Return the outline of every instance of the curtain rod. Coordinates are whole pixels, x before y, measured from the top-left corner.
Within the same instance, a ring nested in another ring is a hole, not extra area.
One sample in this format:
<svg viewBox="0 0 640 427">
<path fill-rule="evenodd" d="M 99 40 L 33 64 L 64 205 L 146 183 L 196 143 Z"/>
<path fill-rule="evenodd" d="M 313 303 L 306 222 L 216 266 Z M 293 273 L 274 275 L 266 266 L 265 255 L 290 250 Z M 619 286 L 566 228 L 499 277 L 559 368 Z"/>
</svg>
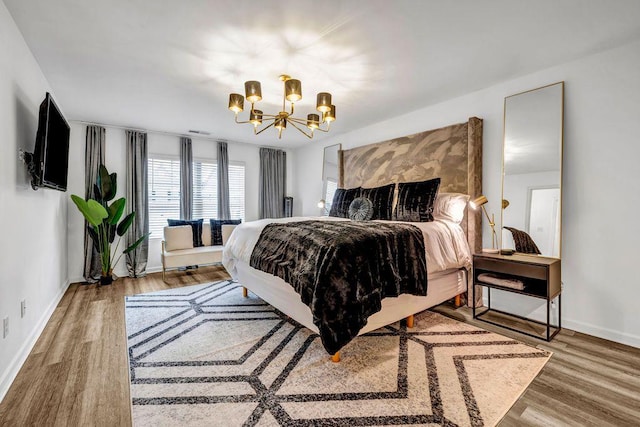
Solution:
<svg viewBox="0 0 640 427">
<path fill-rule="evenodd" d="M 138 128 L 130 126 L 115 125 L 96 122 L 91 122 L 79 120 L 69 120 L 69 122 L 86 125 L 94 125 L 118 129 L 152 133 L 166 135 L 170 136 L 185 137 L 192 137 L 216 141 L 231 142 L 227 140 L 222 138 L 217 138 L 210 136 L 205 136 L 197 134 L 193 135 L 188 133 L 178 133 L 165 131 L 161 131 L 149 129 Z"/>
<path fill-rule="evenodd" d="M 226 139 L 207 136 L 185 134 L 172 132 L 152 130 L 126 126 L 84 121 L 80 120 L 69 120 L 69 122 L 85 125 L 94 125 L 124 130 L 130 130 L 134 131 L 155 133 L 169 136 L 184 137 L 192 137 L 214 141 L 228 142 L 239 144 L 254 145 L 254 144 L 244 142 L 230 141 Z M 277 147 L 266 145 L 255 145 L 257 147 L 272 148 L 282 150 L 292 150 L 292 148 L 281 147 Z"/>
</svg>

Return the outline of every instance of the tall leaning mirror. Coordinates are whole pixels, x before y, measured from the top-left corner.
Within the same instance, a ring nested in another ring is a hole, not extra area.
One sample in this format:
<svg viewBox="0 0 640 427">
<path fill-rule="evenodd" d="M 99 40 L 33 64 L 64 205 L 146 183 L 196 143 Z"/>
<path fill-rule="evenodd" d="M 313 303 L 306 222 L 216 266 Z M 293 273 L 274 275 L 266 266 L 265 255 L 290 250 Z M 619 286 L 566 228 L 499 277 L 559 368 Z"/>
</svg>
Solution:
<svg viewBox="0 0 640 427">
<path fill-rule="evenodd" d="M 507 97 L 504 103 L 504 121 L 502 217 L 501 249 L 514 249 L 519 252 L 560 258 L 561 254 L 561 219 L 564 82 L 560 82 Z"/>
<path fill-rule="evenodd" d="M 341 144 L 335 144 L 324 148 L 323 163 L 323 170 L 322 174 L 323 182 L 323 197 L 319 206 L 322 205 L 323 210 L 322 214 L 327 215 L 330 210 L 333 197 L 338 185 L 339 179 L 339 169 L 338 165 L 339 161 L 339 152 L 341 149 Z"/>
</svg>

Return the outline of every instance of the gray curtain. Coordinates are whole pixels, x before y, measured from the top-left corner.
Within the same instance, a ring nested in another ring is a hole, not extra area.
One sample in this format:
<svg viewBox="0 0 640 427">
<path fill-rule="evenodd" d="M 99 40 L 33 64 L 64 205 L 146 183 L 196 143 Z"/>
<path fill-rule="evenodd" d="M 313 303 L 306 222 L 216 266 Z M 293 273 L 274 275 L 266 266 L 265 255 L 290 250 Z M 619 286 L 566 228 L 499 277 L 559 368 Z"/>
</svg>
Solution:
<svg viewBox="0 0 640 427">
<path fill-rule="evenodd" d="M 279 218 L 284 216 L 284 198 L 286 194 L 286 153 L 282 150 L 266 148 L 260 148 L 260 174 L 259 185 L 260 189 L 259 198 L 259 212 L 260 218 Z"/>
<path fill-rule="evenodd" d="M 99 165 L 104 164 L 105 154 L 105 128 L 100 126 L 91 125 L 86 127 L 85 164 L 85 199 L 94 198 L 94 185 L 96 184 L 99 171 Z M 98 281 L 101 275 L 101 265 L 100 258 L 91 238 L 87 231 L 88 224 L 85 219 L 84 240 L 84 279 L 90 283 L 94 283 Z"/>
<path fill-rule="evenodd" d="M 148 156 L 147 151 L 147 133 L 126 130 L 126 213 L 136 212 L 134 220 L 126 235 L 126 243 L 125 248 L 136 242 L 140 237 L 149 232 L 148 207 L 148 192 L 147 169 Z M 126 265 L 130 277 L 142 277 L 146 275 L 146 271 L 148 256 L 148 237 L 133 251 L 126 254 Z"/>
<path fill-rule="evenodd" d="M 227 146 L 227 142 L 217 141 L 217 168 L 218 200 L 218 219 L 231 219 L 229 193 L 229 164 Z"/>
<path fill-rule="evenodd" d="M 192 218 L 192 199 L 193 175 L 192 142 L 190 138 L 182 137 L 180 139 L 180 215 L 181 219 L 188 220 Z"/>
</svg>

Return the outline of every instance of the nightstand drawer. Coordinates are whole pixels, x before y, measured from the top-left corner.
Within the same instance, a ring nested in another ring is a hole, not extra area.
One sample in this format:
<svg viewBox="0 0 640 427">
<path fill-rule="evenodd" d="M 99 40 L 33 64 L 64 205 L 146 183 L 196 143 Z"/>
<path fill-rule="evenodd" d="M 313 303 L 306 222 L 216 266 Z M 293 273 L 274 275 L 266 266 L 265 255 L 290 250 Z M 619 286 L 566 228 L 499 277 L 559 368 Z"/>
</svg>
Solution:
<svg viewBox="0 0 640 427">
<path fill-rule="evenodd" d="M 479 258 L 474 259 L 474 269 L 479 270 L 487 270 L 491 272 L 536 279 L 545 280 L 547 279 L 547 266 L 509 261 L 505 261 L 497 259 Z"/>
</svg>

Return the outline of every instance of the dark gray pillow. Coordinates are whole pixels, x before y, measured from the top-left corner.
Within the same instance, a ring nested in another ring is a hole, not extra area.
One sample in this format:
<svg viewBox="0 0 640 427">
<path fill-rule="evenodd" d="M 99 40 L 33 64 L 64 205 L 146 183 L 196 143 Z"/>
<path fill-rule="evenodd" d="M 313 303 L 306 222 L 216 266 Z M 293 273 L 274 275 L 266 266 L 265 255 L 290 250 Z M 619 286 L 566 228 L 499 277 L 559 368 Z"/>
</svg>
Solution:
<svg viewBox="0 0 640 427">
<path fill-rule="evenodd" d="M 191 225 L 192 229 L 193 247 L 199 247 L 203 246 L 202 237 L 203 219 L 193 220 L 180 220 L 168 219 L 168 225 L 172 226 Z"/>
<path fill-rule="evenodd" d="M 352 201 L 349 207 L 349 218 L 354 221 L 366 221 L 371 220 L 374 211 L 372 201 L 365 197 L 358 197 Z"/>
<path fill-rule="evenodd" d="M 228 220 L 210 219 L 211 241 L 212 246 L 218 246 L 223 245 L 222 236 L 222 225 L 238 225 L 241 223 L 241 219 L 235 220 Z"/>
<path fill-rule="evenodd" d="M 368 198 L 371 202 L 373 206 L 373 213 L 371 219 L 374 220 L 392 220 L 393 209 L 393 199 L 395 187 L 395 184 L 391 184 L 383 186 L 368 189 L 362 187 L 360 196 Z"/>
<path fill-rule="evenodd" d="M 399 221 L 418 222 L 428 222 L 433 221 L 433 210 L 440 183 L 440 178 L 436 178 L 421 182 L 403 183 L 398 184 L 398 198 L 394 214 L 394 219 Z"/>
<path fill-rule="evenodd" d="M 330 211 L 329 216 L 345 218 L 349 218 L 349 207 L 352 201 L 356 198 L 360 196 L 361 187 L 350 189 L 337 189 L 334 196 Z"/>
</svg>

